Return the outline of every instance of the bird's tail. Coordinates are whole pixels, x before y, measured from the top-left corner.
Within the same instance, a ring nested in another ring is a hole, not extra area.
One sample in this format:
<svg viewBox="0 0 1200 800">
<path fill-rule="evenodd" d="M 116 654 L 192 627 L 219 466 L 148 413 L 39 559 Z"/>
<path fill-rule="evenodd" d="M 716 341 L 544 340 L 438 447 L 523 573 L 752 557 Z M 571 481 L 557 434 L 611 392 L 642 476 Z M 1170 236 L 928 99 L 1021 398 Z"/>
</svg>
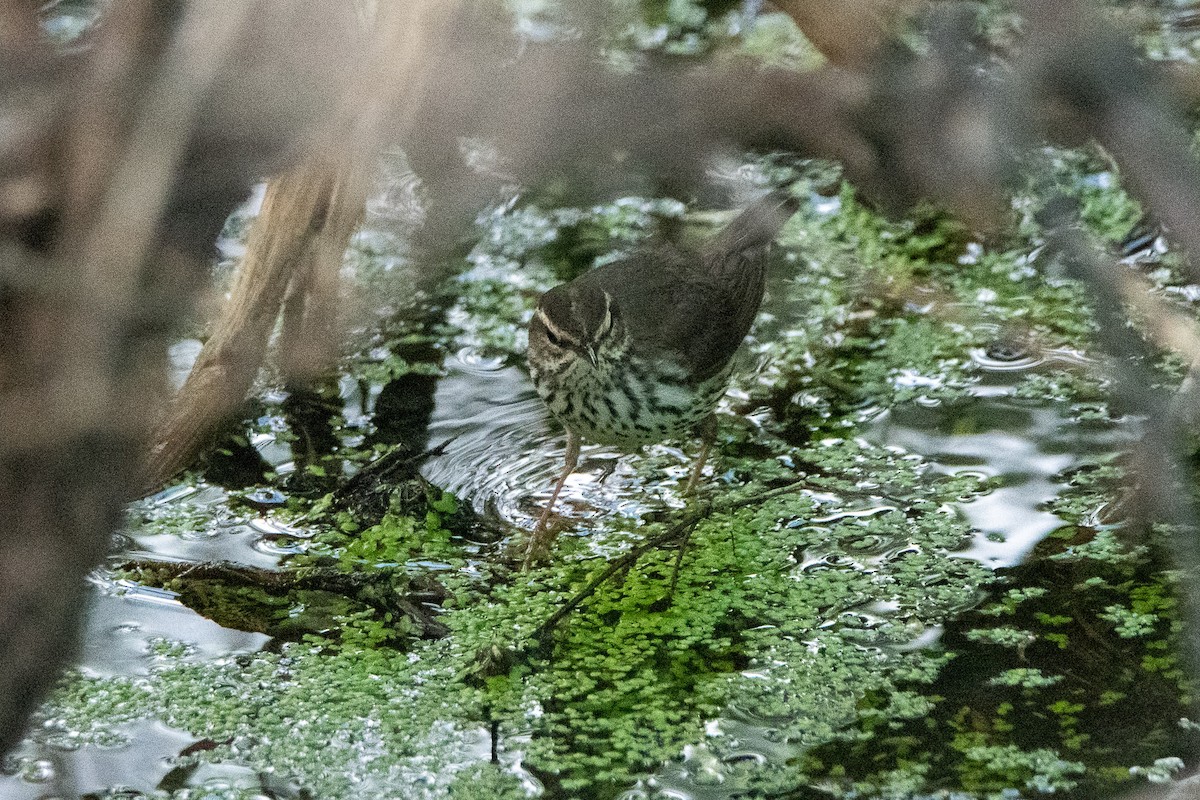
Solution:
<svg viewBox="0 0 1200 800">
<path fill-rule="evenodd" d="M 784 187 L 772 191 L 752 204 L 723 228 L 719 233 L 707 242 L 704 249 L 707 256 L 715 262 L 723 261 L 727 257 L 759 248 L 765 248 L 772 242 L 783 226 L 799 209 L 800 200 L 789 192 L 790 187 Z"/>
</svg>

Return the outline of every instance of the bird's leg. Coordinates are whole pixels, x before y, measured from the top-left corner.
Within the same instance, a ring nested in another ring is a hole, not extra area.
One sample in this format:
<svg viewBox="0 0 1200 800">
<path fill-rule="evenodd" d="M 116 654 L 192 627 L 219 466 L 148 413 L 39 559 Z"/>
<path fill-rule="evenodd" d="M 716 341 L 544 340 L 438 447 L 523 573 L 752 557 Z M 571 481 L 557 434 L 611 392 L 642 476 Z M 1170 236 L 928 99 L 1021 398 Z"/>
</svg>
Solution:
<svg viewBox="0 0 1200 800">
<path fill-rule="evenodd" d="M 596 478 L 596 482 L 601 485 L 604 485 L 608 478 L 610 478 L 614 473 L 619 463 L 619 460 L 614 458 L 604 463 L 600 473 Z"/>
<path fill-rule="evenodd" d="M 691 495 L 699 481 L 717 432 L 717 420 L 715 414 L 711 414 L 699 424 L 697 432 L 701 438 L 701 447 L 688 480 L 683 491 L 684 495 Z"/>
<path fill-rule="evenodd" d="M 684 495 L 692 495 L 698 482 L 717 433 L 717 420 L 715 414 L 711 414 L 699 424 L 697 431 L 701 438 L 701 448 L 684 489 Z M 679 547 L 672 575 L 668 596 L 673 599 L 678 580 L 682 562 L 695 526 L 691 525 L 687 530 L 679 543 Z"/>
<path fill-rule="evenodd" d="M 564 468 L 556 484 L 551 497 L 530 536 L 530 540 L 521 569 L 527 569 L 547 551 L 554 538 L 554 534 L 550 531 L 548 522 L 559 495 L 568 477 L 576 468 L 580 451 L 580 437 L 572 429 L 567 429 L 567 444 Z"/>
</svg>

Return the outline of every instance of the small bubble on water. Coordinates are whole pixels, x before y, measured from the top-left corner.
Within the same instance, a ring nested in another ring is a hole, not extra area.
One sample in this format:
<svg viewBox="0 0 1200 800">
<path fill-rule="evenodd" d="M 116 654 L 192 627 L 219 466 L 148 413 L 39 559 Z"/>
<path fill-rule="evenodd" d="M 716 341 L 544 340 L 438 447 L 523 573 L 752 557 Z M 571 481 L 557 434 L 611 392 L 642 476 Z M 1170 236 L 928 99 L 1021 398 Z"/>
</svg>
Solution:
<svg viewBox="0 0 1200 800">
<path fill-rule="evenodd" d="M 47 759 L 37 759 L 26 764 L 22 770 L 21 777 L 25 782 L 38 784 L 47 783 L 55 779 L 56 775 L 56 771 L 53 762 Z"/>
<path fill-rule="evenodd" d="M 304 552 L 306 542 L 291 536 L 262 536 L 254 541 L 252 545 L 254 550 L 269 555 L 278 556 L 298 554 Z"/>
</svg>

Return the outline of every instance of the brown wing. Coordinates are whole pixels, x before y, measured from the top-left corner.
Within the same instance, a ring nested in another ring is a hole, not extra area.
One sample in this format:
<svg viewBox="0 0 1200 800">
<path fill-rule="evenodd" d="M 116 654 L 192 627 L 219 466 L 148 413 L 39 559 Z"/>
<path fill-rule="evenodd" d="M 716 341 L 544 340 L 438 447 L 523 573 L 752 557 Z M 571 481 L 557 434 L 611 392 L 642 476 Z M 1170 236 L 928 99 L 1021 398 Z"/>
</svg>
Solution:
<svg viewBox="0 0 1200 800">
<path fill-rule="evenodd" d="M 761 266 L 747 264 L 747 272 L 757 272 L 757 279 L 740 288 L 720 285 L 702 270 L 702 255 L 665 247 L 637 253 L 622 261 L 598 268 L 578 280 L 594 282 L 612 296 L 614 310 L 631 334 L 631 339 L 647 357 L 657 356 L 676 361 L 698 382 L 711 377 L 726 365 L 746 335 L 757 311 L 762 295 Z"/>
<path fill-rule="evenodd" d="M 784 223 L 797 211 L 800 201 L 783 190 L 776 190 L 751 205 L 705 244 L 703 252 L 693 252 L 666 245 L 642 250 L 621 261 L 595 269 L 577 280 L 601 287 L 612 296 L 616 313 L 620 315 L 639 347 L 651 354 L 674 359 L 699 382 L 719 372 L 730 360 L 745 337 L 761 304 L 765 281 L 766 250 Z"/>
</svg>

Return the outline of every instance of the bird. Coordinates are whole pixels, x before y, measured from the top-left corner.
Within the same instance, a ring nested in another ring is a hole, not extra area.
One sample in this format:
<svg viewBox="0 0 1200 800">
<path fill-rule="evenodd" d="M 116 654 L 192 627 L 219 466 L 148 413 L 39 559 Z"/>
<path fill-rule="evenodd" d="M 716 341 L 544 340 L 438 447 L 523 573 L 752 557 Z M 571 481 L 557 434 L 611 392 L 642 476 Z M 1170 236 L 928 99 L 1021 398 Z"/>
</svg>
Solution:
<svg viewBox="0 0 1200 800">
<path fill-rule="evenodd" d="M 770 192 L 745 210 L 695 251 L 664 242 L 645 247 L 619 260 L 595 268 L 542 294 L 529 324 L 527 361 L 533 387 L 568 435 L 565 464 L 549 500 L 529 538 L 522 567 L 528 568 L 547 552 L 554 536 L 547 523 L 564 483 L 577 466 L 582 440 L 631 450 L 646 444 L 698 434 L 702 443 L 684 492 L 689 494 L 698 481 L 716 434 L 715 408 L 728 386 L 736 353 L 754 321 L 764 295 L 767 250 L 783 225 L 799 209 L 799 200 L 785 188 Z"/>
</svg>

